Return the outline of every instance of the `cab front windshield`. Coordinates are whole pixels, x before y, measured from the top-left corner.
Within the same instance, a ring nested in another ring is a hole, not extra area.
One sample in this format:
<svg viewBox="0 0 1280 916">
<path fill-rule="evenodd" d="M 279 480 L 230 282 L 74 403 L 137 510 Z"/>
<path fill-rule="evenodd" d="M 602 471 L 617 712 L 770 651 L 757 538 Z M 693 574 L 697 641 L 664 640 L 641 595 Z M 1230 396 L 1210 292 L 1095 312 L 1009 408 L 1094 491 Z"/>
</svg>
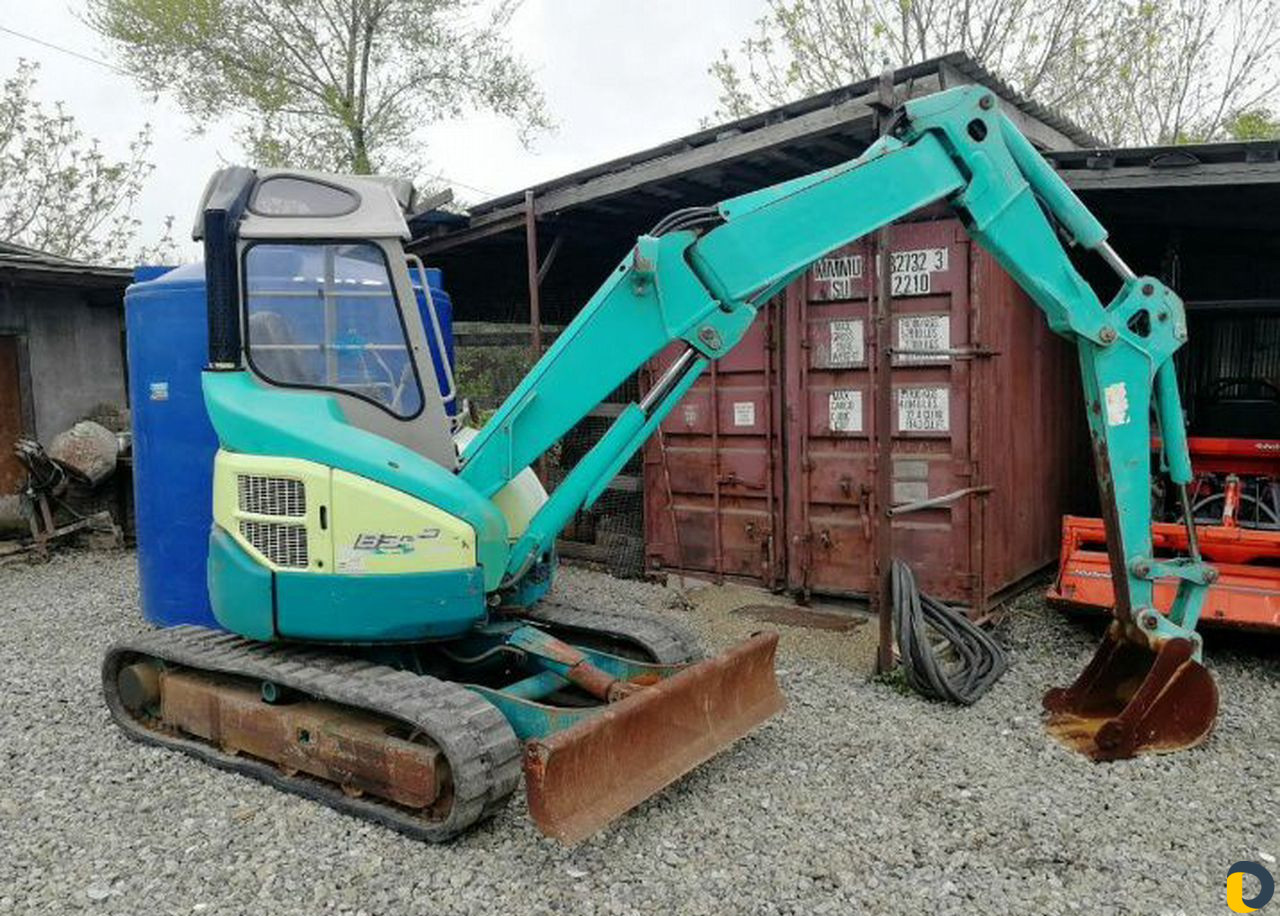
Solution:
<svg viewBox="0 0 1280 916">
<path fill-rule="evenodd" d="M 369 242 L 349 243 L 254 243 L 244 254 L 247 350 L 252 368 L 267 381 L 283 385 L 342 391 L 372 402 L 401 419 L 416 416 L 422 408 L 422 391 L 410 352 L 387 260 L 381 248 Z"/>
</svg>

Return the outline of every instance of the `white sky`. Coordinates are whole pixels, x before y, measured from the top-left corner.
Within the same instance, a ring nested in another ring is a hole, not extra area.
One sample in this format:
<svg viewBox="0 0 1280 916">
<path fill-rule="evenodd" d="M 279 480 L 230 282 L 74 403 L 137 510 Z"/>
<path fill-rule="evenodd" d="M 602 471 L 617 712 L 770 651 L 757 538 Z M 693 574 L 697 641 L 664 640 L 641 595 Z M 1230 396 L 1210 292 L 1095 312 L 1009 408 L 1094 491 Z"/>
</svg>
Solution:
<svg viewBox="0 0 1280 916">
<path fill-rule="evenodd" d="M 510 191 L 689 133 L 715 108 L 716 85 L 705 69 L 723 47 L 737 45 L 763 10 L 764 0 L 526 0 L 510 31 L 516 49 L 535 70 L 559 129 L 536 140 L 532 151 L 522 148 L 513 128 L 496 117 L 477 115 L 431 128 L 424 154 L 424 173 L 455 182 L 457 195 L 472 202 Z M 136 212 L 144 224 L 138 242 L 151 243 L 160 235 L 165 215 L 176 216 L 175 236 L 181 242 L 188 232 L 198 195 L 208 175 L 223 162 L 239 162 L 239 149 L 226 131 L 214 127 L 197 136 L 188 117 L 166 98 L 154 99 L 139 92 L 127 76 L 0 31 L 0 80 L 12 73 L 20 56 L 41 63 L 37 93 L 43 102 L 63 101 L 85 135 L 99 138 L 108 151 L 120 155 L 143 124 L 152 124 L 154 144 L 150 156 L 156 167 Z M 112 60 L 104 42 L 77 18 L 80 4 L 56 0 L 0 0 L 0 25 L 103 60 Z"/>
</svg>

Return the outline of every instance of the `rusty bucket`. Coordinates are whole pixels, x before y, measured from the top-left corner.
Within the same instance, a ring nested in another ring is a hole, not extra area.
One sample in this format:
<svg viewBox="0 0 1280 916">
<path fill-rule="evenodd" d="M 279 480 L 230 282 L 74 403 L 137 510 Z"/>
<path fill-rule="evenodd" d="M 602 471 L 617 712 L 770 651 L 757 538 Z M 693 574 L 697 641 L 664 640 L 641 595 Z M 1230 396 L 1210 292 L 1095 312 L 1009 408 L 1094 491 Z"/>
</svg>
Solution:
<svg viewBox="0 0 1280 916">
<path fill-rule="evenodd" d="M 1090 663 L 1070 687 L 1052 689 L 1043 697 L 1047 731 L 1064 744 L 1098 761 L 1122 759 L 1145 753 L 1166 753 L 1193 747 L 1205 741 L 1217 718 L 1218 690 L 1210 671 L 1194 659 L 1194 648 L 1188 639 L 1167 639 L 1155 651 L 1126 637 L 1122 622 L 1114 621 Z"/>
<path fill-rule="evenodd" d="M 569 844 L 576 843 L 712 757 L 783 708 L 785 702 L 776 682 L 774 663 L 778 634 L 760 633 L 719 656 L 690 666 L 669 678 L 603 708 L 600 713 L 564 731 L 526 744 L 525 769 L 530 813 L 541 832 Z"/>
</svg>

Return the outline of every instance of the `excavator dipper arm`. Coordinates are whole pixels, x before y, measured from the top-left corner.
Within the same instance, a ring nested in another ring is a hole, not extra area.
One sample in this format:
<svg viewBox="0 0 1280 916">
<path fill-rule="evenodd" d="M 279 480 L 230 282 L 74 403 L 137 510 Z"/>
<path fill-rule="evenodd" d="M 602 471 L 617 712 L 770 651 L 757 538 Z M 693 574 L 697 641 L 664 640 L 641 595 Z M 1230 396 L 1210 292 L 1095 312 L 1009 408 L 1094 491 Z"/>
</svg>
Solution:
<svg viewBox="0 0 1280 916">
<path fill-rule="evenodd" d="M 1200 638 L 1193 632 L 1212 570 L 1197 557 L 1158 560 L 1152 553 L 1149 442 L 1156 417 L 1171 481 L 1182 488 L 1192 477 L 1172 357 L 1187 335 L 1183 304 L 1156 278 L 1136 276 L 1107 244 L 1107 233 L 981 87 L 964 87 L 907 102 L 889 133 L 852 162 L 708 207 L 677 212 L 645 235 L 464 452 L 460 475 L 483 494 L 494 494 L 575 425 L 592 407 L 675 339 L 687 346 L 642 402 L 630 404 L 538 512 L 511 553 L 505 579 L 514 583 L 548 550 L 573 513 L 592 502 L 710 363 L 736 346 L 762 305 L 824 254 L 933 202 L 945 201 L 958 211 L 971 235 L 1019 282 L 1058 333 L 1076 342 L 1117 598 L 1115 623 L 1098 655 L 1073 686 L 1046 696 L 1054 733 L 1097 758 L 1192 745 L 1206 737 L 1216 713 L 1216 687 L 1200 663 Z M 1072 263 L 1067 247 L 1096 251 L 1119 275 L 1121 290 L 1105 305 Z M 1168 617 L 1154 610 L 1153 581 L 1170 577 L 1179 581 L 1178 597 Z"/>
</svg>

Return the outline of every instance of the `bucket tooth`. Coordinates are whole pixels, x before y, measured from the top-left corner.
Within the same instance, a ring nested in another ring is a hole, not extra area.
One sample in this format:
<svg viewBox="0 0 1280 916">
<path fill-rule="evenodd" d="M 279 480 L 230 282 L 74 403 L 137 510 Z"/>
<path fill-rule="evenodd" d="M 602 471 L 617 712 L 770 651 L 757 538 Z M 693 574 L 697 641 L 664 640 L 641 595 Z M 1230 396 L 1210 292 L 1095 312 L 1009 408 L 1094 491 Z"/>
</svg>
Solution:
<svg viewBox="0 0 1280 916">
<path fill-rule="evenodd" d="M 1217 718 L 1218 690 L 1212 674 L 1194 658 L 1194 648 L 1190 640 L 1177 638 L 1164 641 L 1155 651 L 1125 638 L 1122 624 L 1113 623 L 1090 663 L 1070 687 L 1051 689 L 1043 698 L 1047 731 L 1062 743 L 1098 761 L 1123 759 L 1146 753 L 1165 753 L 1193 747 L 1207 739 Z"/>
<path fill-rule="evenodd" d="M 526 743 L 525 767 L 530 815 L 543 833 L 569 844 L 576 843 L 681 777 L 740 738 L 783 708 L 785 701 L 777 686 L 774 665 L 778 634 L 762 632 L 719 656 L 695 664 L 670 677 L 603 708 L 598 714 L 560 733 Z"/>
</svg>

